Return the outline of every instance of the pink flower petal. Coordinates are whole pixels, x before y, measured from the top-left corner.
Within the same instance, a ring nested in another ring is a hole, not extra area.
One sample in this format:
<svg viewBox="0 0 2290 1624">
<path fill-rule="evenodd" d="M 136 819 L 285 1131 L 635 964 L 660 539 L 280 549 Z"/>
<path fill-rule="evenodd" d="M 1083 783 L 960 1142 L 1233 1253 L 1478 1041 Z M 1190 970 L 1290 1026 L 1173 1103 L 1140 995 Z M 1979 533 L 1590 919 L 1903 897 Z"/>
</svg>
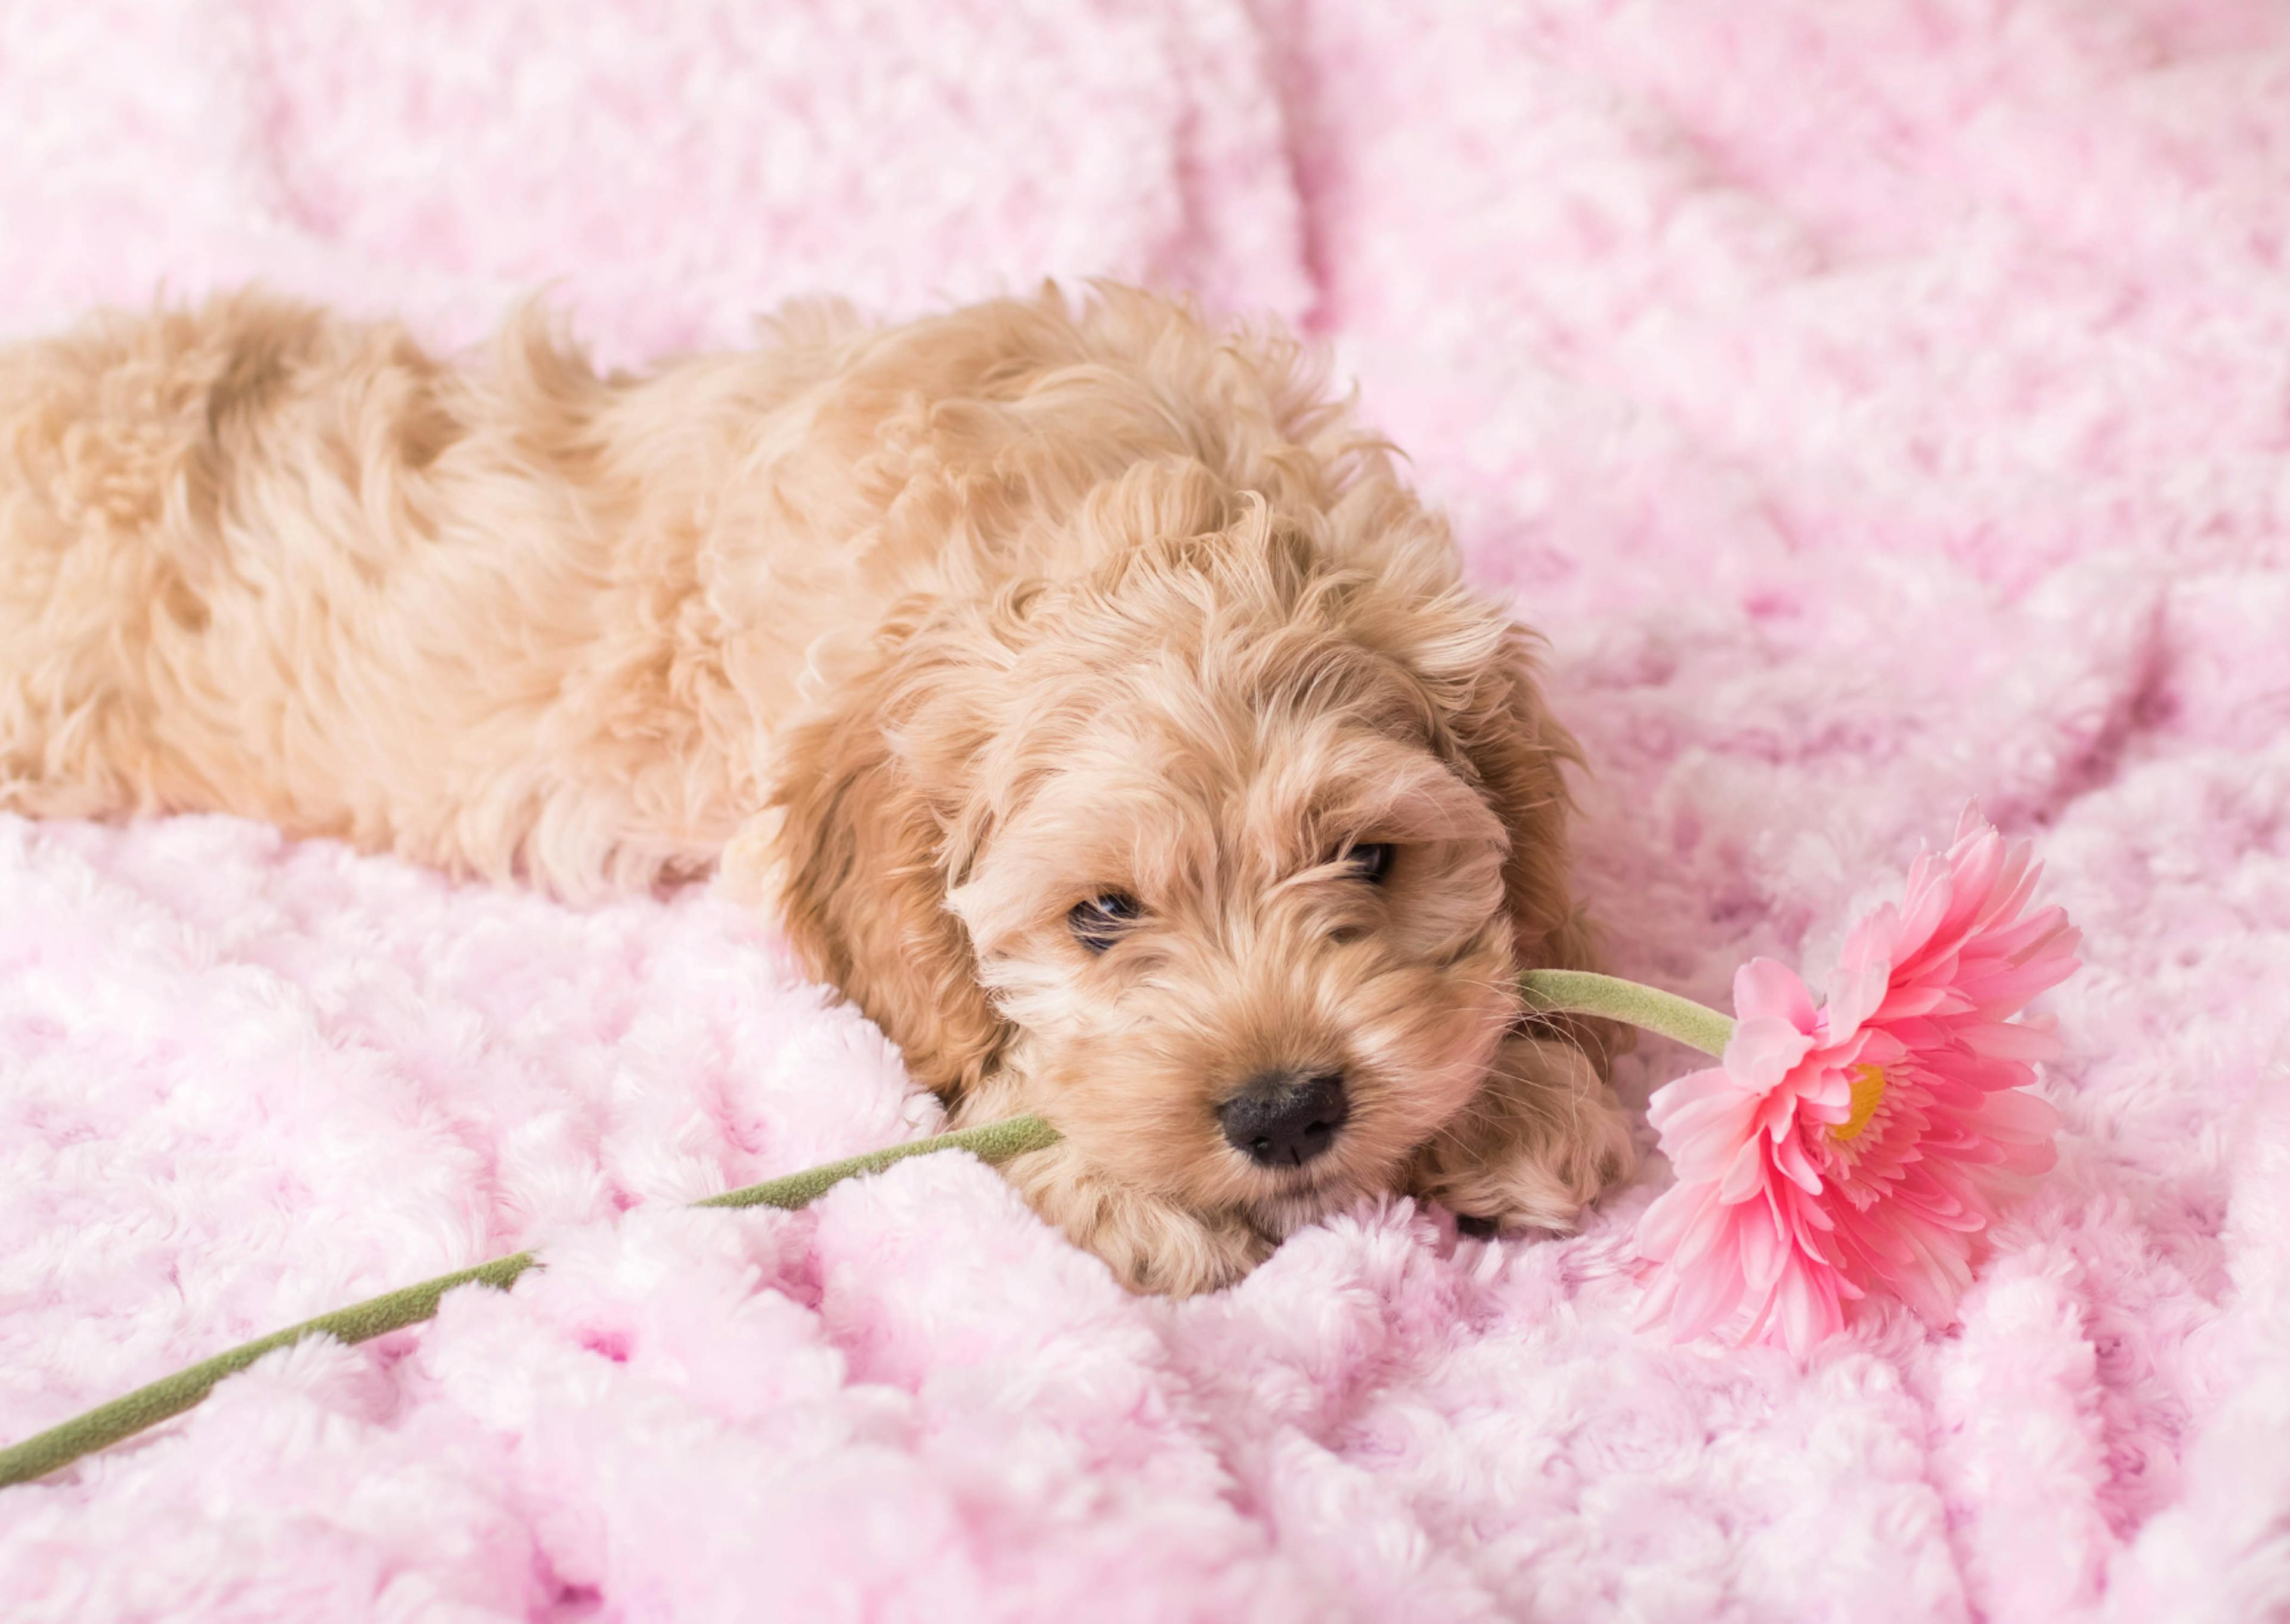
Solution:
<svg viewBox="0 0 2290 1624">
<path fill-rule="evenodd" d="M 1956 988 L 1937 984 L 1892 988 L 1869 1019 L 1880 1022 L 1926 1015 L 1938 1012 L 1962 1012 L 1973 1007 L 1972 1001 Z"/>
<path fill-rule="evenodd" d="M 1851 1079 L 1847 1069 L 1833 1063 L 1824 1063 L 1816 1068 L 1803 1068 L 1811 1075 L 1801 1077 L 1795 1094 L 1802 1106 L 1817 1108 L 1811 1112 L 1829 1121 L 1843 1121 L 1849 1112 L 1852 1090 Z"/>
<path fill-rule="evenodd" d="M 1708 1253 L 1695 1268 L 1680 1268 L 1670 1315 L 1673 1334 L 1680 1340 L 1687 1340 L 1709 1332 L 1736 1308 L 1743 1295 L 1735 1227 L 1730 1222 L 1720 1228 Z"/>
<path fill-rule="evenodd" d="M 1741 1145 L 1728 1162 L 1718 1184 L 1718 1200 L 1729 1204 L 1745 1202 L 1766 1188 L 1768 1181 L 1764 1142 L 1753 1137 Z"/>
<path fill-rule="evenodd" d="M 1708 1267 L 1711 1259 L 1730 1253 L 1732 1228 L 1739 1211 L 1718 1200 L 1714 1184 L 1693 1186 L 1701 1199 L 1691 1222 L 1683 1230 L 1668 1262 L 1680 1276 L 1688 1276 Z"/>
<path fill-rule="evenodd" d="M 1672 1084 L 1659 1092 L 1649 1100 L 1648 1119 L 1661 1134 L 1691 1142 L 1711 1132 L 1711 1124 L 1739 1121 L 1744 1131 L 1759 1102 L 1759 1096 L 1744 1089 L 1723 1070 L 1700 1073 L 1680 1082 L 1694 1084 L 1690 1089 Z"/>
<path fill-rule="evenodd" d="M 2060 1051 L 2059 1041 L 2052 1032 L 2020 1024 L 1969 1020 L 1956 1026 L 1954 1036 L 1974 1053 L 1987 1058 L 2029 1062 L 2053 1059 Z"/>
<path fill-rule="evenodd" d="M 1809 1157 L 1798 1136 L 1790 1134 L 1774 1144 L 1773 1160 L 1777 1172 L 1808 1195 L 1818 1195 L 1822 1188 L 1820 1172 Z"/>
<path fill-rule="evenodd" d="M 1698 1125 L 1691 1122 L 1666 1137 L 1667 1151 L 1679 1181 L 1685 1183 L 1707 1182 L 1718 1179 L 1742 1148 L 1756 1145 L 1758 1136 L 1749 1114 L 1755 1109 L 1755 1100 L 1744 1100 L 1731 1108 L 1734 1115 L 1730 1119 L 1718 1114 L 1728 1108 L 1725 1102 L 1712 1102 L 1708 1108 L 1694 1108 L 1706 1113 L 1711 1120 Z"/>
<path fill-rule="evenodd" d="M 1806 1032 L 1772 1014 L 1753 1016 L 1739 1020 L 1724 1054 L 1724 1069 L 1737 1082 L 1763 1094 L 1776 1087 L 1813 1046 L 1813 1039 Z"/>
<path fill-rule="evenodd" d="M 1736 1020 L 1742 1021 L 1763 1018 L 1777 1018 L 1799 1033 L 1811 1033 L 1815 1027 L 1815 1012 L 1809 988 L 1795 972 L 1772 959 L 1759 957 L 1750 961 L 1737 971 L 1734 988 Z"/>
<path fill-rule="evenodd" d="M 1677 1184 L 1656 1199 L 1641 1217 L 1636 1238 L 1640 1255 L 1658 1262 L 1671 1259 L 1697 1224 L 1704 1222 L 1704 1213 L 1714 1203 L 1714 1193 L 1707 1184 Z"/>
<path fill-rule="evenodd" d="M 1774 1319 L 1782 1339 L 1792 1355 L 1803 1359 L 1820 1343 L 1842 1328 L 1842 1315 L 1832 1277 L 1809 1268 L 1799 1268 L 1788 1270 L 1777 1285 Z"/>
<path fill-rule="evenodd" d="M 1746 1212 L 1737 1226 L 1742 1276 L 1748 1291 L 1756 1295 L 1769 1292 L 1787 1263 L 1793 1248 L 1787 1239 L 1783 1224 L 1769 1202 L 1757 1204 Z"/>
<path fill-rule="evenodd" d="M 2012 1142 L 2039 1142 L 2049 1145 L 2062 1121 L 2056 1109 L 2039 1096 L 2016 1089 L 1985 1096 L 1976 1125 L 1990 1139 Z"/>
<path fill-rule="evenodd" d="M 1945 916 L 1950 893 L 1946 873 L 1938 859 L 1929 852 L 1920 852 L 1910 871 L 1898 917 L 1891 956 L 1897 978 L 1904 964 L 1923 953 Z"/>
<path fill-rule="evenodd" d="M 1848 936 L 1837 974 L 1830 986 L 1827 1007 L 1827 1028 L 1832 1040 L 1854 1032 L 1886 1003 L 1892 969 L 1891 949 L 1899 922 L 1898 910 L 1887 903 L 1857 924 Z"/>
<path fill-rule="evenodd" d="M 1649 1121 L 1659 1126 L 1667 1116 L 1685 1106 L 1699 1103 L 1713 1098 L 1737 1096 L 1742 1092 L 1722 1066 L 1714 1066 L 1683 1075 L 1653 1092 L 1648 1104 Z"/>
</svg>

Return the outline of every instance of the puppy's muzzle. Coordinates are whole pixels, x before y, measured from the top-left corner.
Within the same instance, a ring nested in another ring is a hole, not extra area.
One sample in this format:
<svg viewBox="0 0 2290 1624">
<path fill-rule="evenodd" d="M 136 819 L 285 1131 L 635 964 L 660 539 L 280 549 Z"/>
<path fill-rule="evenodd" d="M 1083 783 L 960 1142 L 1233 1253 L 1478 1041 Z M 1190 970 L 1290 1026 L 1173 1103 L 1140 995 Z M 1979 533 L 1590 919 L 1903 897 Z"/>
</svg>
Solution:
<svg viewBox="0 0 2290 1624">
<path fill-rule="evenodd" d="M 1301 1167 L 1329 1149 L 1349 1116 L 1349 1104 L 1341 1074 L 1328 1073 L 1309 1076 L 1280 1071 L 1259 1076 L 1218 1108 L 1220 1120 L 1226 1140 L 1256 1164 L 1267 1167 Z"/>
</svg>

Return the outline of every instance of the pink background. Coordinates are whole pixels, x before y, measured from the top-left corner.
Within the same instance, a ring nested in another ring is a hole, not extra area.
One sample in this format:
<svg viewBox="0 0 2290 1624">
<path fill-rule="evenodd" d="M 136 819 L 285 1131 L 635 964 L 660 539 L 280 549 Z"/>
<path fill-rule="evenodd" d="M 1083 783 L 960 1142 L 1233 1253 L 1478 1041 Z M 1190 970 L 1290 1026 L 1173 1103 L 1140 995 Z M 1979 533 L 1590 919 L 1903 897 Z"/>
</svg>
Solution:
<svg viewBox="0 0 2290 1624">
<path fill-rule="evenodd" d="M 2010 834 L 2033 836 L 2086 940 L 2084 974 L 2049 1000 L 2070 1051 L 2044 1084 L 2068 1120 L 2058 1173 L 2006 1226 L 1950 1335 L 1875 1314 L 1811 1363 L 1634 1338 L 1627 1236 L 1661 1164 L 1572 1241 L 1484 1244 L 1397 1204 L 1309 1230 L 1237 1290 L 1184 1304 L 1128 1299 L 973 1164 L 938 1157 L 784 1216 L 677 1212 L 679 1200 L 917 1132 L 935 1118 L 873 1028 L 795 977 L 769 934 L 701 896 L 576 911 L 210 819 L 111 830 L 0 820 L 0 1437 L 14 1437 L 246 1336 L 479 1257 L 543 1242 L 552 1266 L 508 1293 L 462 1292 L 421 1332 L 278 1356 L 168 1429 L 41 1486 L 0 1491 L 0 1615 L 11 1620 L 2254 1620 L 2290 1612 L 2290 12 L 2277 5 L 2081 0 L 1532 0 L 1481 9 L 1371 0 L 812 0 L 801 4 L 105 3 L 0 2 L 0 331 L 254 277 L 465 341 L 542 282 L 611 360 L 741 340 L 754 311 L 821 289 L 895 316 L 1063 275 L 1157 280 L 1310 327 L 1454 517 L 1477 572 L 1551 636 L 1553 694 L 1591 751 L 1581 867 L 1621 970 L 1714 1001 L 1753 951 L 1824 971 L 1842 926 L 1974 796 Z M 1639 1100 L 1685 1057 L 1651 1044 L 1623 1079 Z"/>
</svg>

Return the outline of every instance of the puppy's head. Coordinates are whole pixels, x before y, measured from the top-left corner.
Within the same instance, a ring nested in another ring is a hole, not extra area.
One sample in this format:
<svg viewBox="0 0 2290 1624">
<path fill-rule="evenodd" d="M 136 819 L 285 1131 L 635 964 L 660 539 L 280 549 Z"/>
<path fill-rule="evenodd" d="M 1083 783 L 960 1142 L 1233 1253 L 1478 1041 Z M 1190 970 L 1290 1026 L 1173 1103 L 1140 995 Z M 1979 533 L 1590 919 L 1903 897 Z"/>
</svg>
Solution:
<svg viewBox="0 0 2290 1624">
<path fill-rule="evenodd" d="M 1521 632 L 1456 581 L 1445 539 L 1408 503 L 1376 516 L 1377 545 L 1347 548 L 1341 514 L 1295 522 L 1183 471 L 1138 475 L 1101 494 L 1085 520 L 1108 533 L 1096 569 L 1068 582 L 1027 584 L 982 604 L 923 604 L 887 631 L 878 663 L 789 741 L 776 804 L 780 904 L 798 946 L 900 1042 L 918 1078 L 955 1093 L 995 1073 L 1019 1080 L 1016 1101 L 1054 1121 L 1096 1176 L 1199 1213 L 1236 1214 L 1270 1235 L 1394 1182 L 1410 1154 L 1469 1102 L 1518 1010 L 1517 970 L 1578 956 L 1565 887 L 1563 758 L 1572 747 L 1541 710 Z"/>
</svg>

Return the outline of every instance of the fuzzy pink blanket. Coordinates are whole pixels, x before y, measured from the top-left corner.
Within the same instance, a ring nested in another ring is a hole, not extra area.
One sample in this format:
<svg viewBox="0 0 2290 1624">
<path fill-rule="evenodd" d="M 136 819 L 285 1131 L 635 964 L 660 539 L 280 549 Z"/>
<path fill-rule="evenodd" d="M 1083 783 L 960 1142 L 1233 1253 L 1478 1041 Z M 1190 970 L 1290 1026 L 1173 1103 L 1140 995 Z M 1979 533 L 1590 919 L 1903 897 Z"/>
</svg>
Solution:
<svg viewBox="0 0 2290 1624">
<path fill-rule="evenodd" d="M 2050 1001 L 2070 1052 L 2043 1084 L 2068 1121 L 2058 1172 L 2005 1226 L 1950 1333 L 1879 1312 L 1811 1361 L 1639 1339 L 1625 1260 L 1661 1163 L 1573 1240 L 1483 1244 L 1398 1203 L 1308 1230 L 1237 1289 L 1186 1303 L 1131 1299 L 966 1159 L 914 1162 L 795 1215 L 678 1212 L 683 1199 L 923 1132 L 937 1116 L 872 1028 L 795 975 L 765 929 L 700 896 L 578 911 L 212 819 L 101 829 L 0 820 L 0 1439 L 15 1437 L 253 1333 L 485 1256 L 538 1243 L 549 1268 L 366 1348 L 311 1343 L 269 1359 L 185 1420 L 51 1482 L 0 1492 L 0 1619 L 32 1620 L 2262 1620 L 2290 1609 L 2290 13 L 2265 0 L 1673 0 L 1465 7 L 1377 0 L 874 0 L 359 4 L 0 3 L 0 328 L 41 330 L 86 307 L 254 277 L 467 340 L 543 281 L 611 359 L 741 339 L 751 311 L 821 288 L 894 315 L 1067 274 L 1163 281 L 1316 329 L 1456 521 L 1478 572 L 1551 635 L 1554 696 L 1590 750 L 1581 863 L 1620 971 L 1721 1004 L 1733 965 L 1762 951 L 1822 974 L 1845 922 L 1971 798 L 2046 856 L 2089 967 Z M 1685 1058 L 1650 1044 L 1623 1078 L 1639 1100 Z"/>
</svg>

